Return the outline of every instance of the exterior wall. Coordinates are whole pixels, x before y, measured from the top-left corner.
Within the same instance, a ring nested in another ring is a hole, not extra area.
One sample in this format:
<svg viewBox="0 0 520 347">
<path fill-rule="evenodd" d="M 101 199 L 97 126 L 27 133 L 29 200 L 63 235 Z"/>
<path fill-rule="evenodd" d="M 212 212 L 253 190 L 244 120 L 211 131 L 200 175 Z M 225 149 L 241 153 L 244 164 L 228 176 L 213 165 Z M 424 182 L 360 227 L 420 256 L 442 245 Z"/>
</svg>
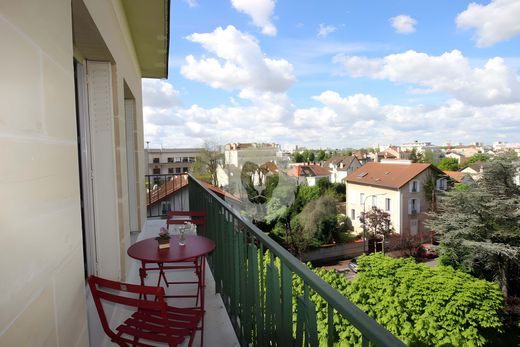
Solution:
<svg viewBox="0 0 520 347">
<path fill-rule="evenodd" d="M 89 346 L 87 324 L 81 218 L 73 57 L 84 63 L 82 56 L 89 56 L 78 47 L 73 47 L 71 8 L 71 0 L 8 0 L 0 3 L 0 45 L 5 48 L 2 53 L 0 93 L 5 99 L 0 105 L 0 188 L 3 204 L 0 210 L 0 271 L 2 278 L 0 285 L 0 346 Z M 144 225 L 146 216 L 144 179 L 143 128 L 140 71 L 120 1 L 84 0 L 85 5 L 110 52 L 112 68 L 114 145 L 110 148 L 114 153 L 117 197 L 111 203 L 117 206 L 117 227 L 114 232 L 119 244 L 118 264 L 104 264 L 119 269 L 118 278 L 123 279 L 130 264 L 125 252 L 130 243 L 127 165 L 124 109 L 125 83 L 135 98 L 135 155 L 137 159 L 137 211 L 140 226 Z"/>
<path fill-rule="evenodd" d="M 201 149 L 197 148 L 181 149 L 150 149 L 145 152 L 147 152 L 148 174 L 154 174 L 154 168 L 160 169 L 160 174 L 171 174 L 168 169 L 173 169 L 173 173 L 182 173 L 190 169 L 196 157 L 200 156 Z M 154 158 L 159 158 L 159 163 L 154 163 Z M 173 158 L 173 162 L 168 162 L 169 158 Z M 180 168 L 180 172 L 176 171 Z"/>
<path fill-rule="evenodd" d="M 362 233 L 362 223 L 358 220 L 363 210 L 363 201 L 360 201 L 360 194 L 364 193 L 364 199 L 368 196 L 375 194 L 387 194 L 377 196 L 377 207 L 391 214 L 390 215 L 392 226 L 396 233 L 401 233 L 400 224 L 401 226 L 400 199 L 400 195 L 399 191 L 395 190 L 364 185 L 355 184 L 346 182 L 346 215 L 351 218 L 355 233 Z M 367 198 L 365 205 L 365 211 L 369 211 L 372 206 L 372 198 Z M 385 206 L 385 198 L 391 198 L 390 208 L 391 207 L 390 211 L 386 211 Z M 351 209 L 355 209 L 355 219 L 352 219 Z"/>
<path fill-rule="evenodd" d="M 0 213 L 0 294 L 0 346 L 88 346 L 83 265 L 78 158 L 76 136 L 76 112 L 75 108 L 71 8 L 71 2 L 64 0 L 11 0 L 0 3 L 0 46 L 2 47 L 0 93 L 2 100 L 0 104 L 0 190 L 2 194 Z"/>
<path fill-rule="evenodd" d="M 413 180 L 409 182 L 401 188 L 402 208 L 401 214 L 402 224 L 402 235 L 421 235 L 426 236 L 426 233 L 429 231 L 424 224 L 429 206 L 424 193 L 424 185 L 427 175 L 427 170 L 413 179 L 419 181 L 419 188 L 418 192 L 411 192 L 410 186 L 412 185 Z M 419 209 L 417 214 L 411 214 L 409 210 L 409 201 L 413 198 L 419 200 Z M 411 227 L 411 223 L 417 223 L 417 234 Z"/>
</svg>

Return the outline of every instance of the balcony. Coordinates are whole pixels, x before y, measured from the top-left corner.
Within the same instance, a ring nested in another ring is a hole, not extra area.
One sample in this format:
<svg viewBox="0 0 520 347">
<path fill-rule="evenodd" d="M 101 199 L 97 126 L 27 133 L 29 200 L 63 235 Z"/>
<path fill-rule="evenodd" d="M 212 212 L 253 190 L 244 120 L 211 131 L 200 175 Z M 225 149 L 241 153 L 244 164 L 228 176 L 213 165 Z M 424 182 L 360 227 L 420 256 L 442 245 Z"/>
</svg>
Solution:
<svg viewBox="0 0 520 347">
<path fill-rule="evenodd" d="M 216 242 L 216 249 L 207 259 L 206 297 L 205 340 L 208 346 L 217 341 L 219 346 L 315 346 L 324 344 L 330 346 L 338 342 L 334 326 L 334 314 L 339 314 L 360 331 L 363 347 L 370 342 L 376 346 L 404 346 L 404 344 L 319 277 L 296 258 L 255 226 L 241 216 L 213 192 L 193 178 L 188 176 L 189 209 L 195 211 L 206 211 L 208 215 L 208 224 L 198 232 Z M 314 304 L 310 298 L 312 293 L 319 295 L 328 303 L 328 312 L 326 328 L 328 332 L 328 340 L 318 342 L 318 321 Z M 144 230 L 139 234 L 138 239 L 153 237 L 164 223 L 163 219 L 148 219 Z M 292 283 L 297 277 L 303 282 L 303 292 L 293 301 L 295 290 Z M 135 261 L 127 281 L 138 283 L 138 272 L 139 264 Z M 186 273 L 176 271 L 167 275 L 174 280 L 185 280 Z M 156 278 L 146 279 L 152 284 Z M 89 311 L 95 310 L 92 304 Z M 194 346 L 199 345 L 196 340 Z"/>
</svg>

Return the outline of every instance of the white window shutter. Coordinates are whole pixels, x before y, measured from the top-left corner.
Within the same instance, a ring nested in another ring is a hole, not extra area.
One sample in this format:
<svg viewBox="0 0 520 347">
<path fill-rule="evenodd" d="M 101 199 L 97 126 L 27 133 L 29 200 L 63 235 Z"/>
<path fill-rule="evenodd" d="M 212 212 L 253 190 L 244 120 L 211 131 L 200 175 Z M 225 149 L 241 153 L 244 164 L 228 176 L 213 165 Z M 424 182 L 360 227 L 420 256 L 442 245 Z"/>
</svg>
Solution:
<svg viewBox="0 0 520 347">
<path fill-rule="evenodd" d="M 421 187 L 419 186 L 421 185 L 419 180 L 416 181 L 417 183 L 416 182 L 417 192 L 420 192 Z"/>
<path fill-rule="evenodd" d="M 409 184 L 409 192 L 413 192 L 413 181 L 410 181 Z"/>
<path fill-rule="evenodd" d="M 412 199 L 409 199 L 408 204 L 408 214 L 411 214 L 412 212 Z"/>
<path fill-rule="evenodd" d="M 93 199 L 95 222 L 96 251 L 99 276 L 114 280 L 120 280 L 120 259 L 121 255 L 120 250 L 118 220 L 117 193 L 114 128 L 114 115 L 112 97 L 112 75 L 110 63 L 87 61 L 88 98 L 89 118 L 92 150 L 91 155 L 93 182 Z"/>
</svg>

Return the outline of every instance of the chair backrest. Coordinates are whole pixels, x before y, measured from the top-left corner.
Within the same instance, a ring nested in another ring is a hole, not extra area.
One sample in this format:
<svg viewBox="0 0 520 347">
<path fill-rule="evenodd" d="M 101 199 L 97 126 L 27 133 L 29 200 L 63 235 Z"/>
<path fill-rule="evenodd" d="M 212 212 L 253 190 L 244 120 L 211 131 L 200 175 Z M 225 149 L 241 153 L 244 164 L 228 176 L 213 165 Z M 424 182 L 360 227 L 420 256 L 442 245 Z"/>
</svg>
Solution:
<svg viewBox="0 0 520 347">
<path fill-rule="evenodd" d="M 168 211 L 167 214 L 166 226 L 167 228 L 171 225 L 178 225 L 186 223 L 184 222 L 189 222 L 196 225 L 205 225 L 206 223 L 207 213 L 203 211 Z"/>
<path fill-rule="evenodd" d="M 167 305 L 164 299 L 165 293 L 163 287 L 147 286 L 130 284 L 108 280 L 95 276 L 89 276 L 88 282 L 103 329 L 107 335 L 113 339 L 117 338 L 117 334 L 110 329 L 103 305 L 102 300 L 113 303 L 133 307 L 139 309 L 144 309 L 154 311 L 164 319 L 165 326 L 168 326 L 167 311 Z M 152 296 L 152 300 L 146 300 L 147 296 Z"/>
</svg>

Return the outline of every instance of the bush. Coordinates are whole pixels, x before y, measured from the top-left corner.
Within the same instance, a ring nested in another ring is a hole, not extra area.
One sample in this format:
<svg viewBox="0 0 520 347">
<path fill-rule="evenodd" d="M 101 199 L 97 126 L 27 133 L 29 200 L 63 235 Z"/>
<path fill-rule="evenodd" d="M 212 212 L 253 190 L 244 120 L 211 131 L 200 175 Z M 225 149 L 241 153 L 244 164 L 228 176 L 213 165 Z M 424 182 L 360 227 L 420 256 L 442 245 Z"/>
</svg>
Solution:
<svg viewBox="0 0 520 347">
<path fill-rule="evenodd" d="M 440 266 L 433 268 L 423 264 L 417 264 L 412 258 L 396 259 L 377 253 L 367 256 L 359 257 L 357 278 L 351 283 L 343 276 L 323 269 L 314 270 L 318 275 L 385 327 L 393 334 L 409 345 L 419 345 L 438 346 L 444 345 L 465 346 L 483 346 L 489 333 L 496 335 L 502 331 L 502 323 L 499 315 L 503 306 L 504 299 L 496 284 L 476 278 L 450 267 Z M 361 345 L 361 334 L 336 312 L 334 318 L 335 346 Z M 327 337 L 327 302 L 317 294 L 311 291 L 311 299 L 316 305 L 320 345 L 326 345 Z M 295 276 L 293 296 L 303 295 L 303 286 L 302 281 Z"/>
</svg>

